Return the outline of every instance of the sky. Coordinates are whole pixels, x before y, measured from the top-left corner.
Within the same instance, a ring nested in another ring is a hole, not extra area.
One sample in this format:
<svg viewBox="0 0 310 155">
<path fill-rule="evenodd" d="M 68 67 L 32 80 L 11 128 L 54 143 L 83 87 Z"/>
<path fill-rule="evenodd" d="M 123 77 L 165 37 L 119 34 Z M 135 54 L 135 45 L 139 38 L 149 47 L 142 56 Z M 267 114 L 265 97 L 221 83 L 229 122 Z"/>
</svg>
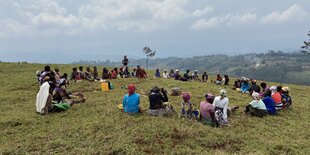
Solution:
<svg viewBox="0 0 310 155">
<path fill-rule="evenodd" d="M 45 63 L 69 63 L 80 60 L 120 60 L 124 54 L 131 58 L 144 58 L 143 47 L 148 46 L 152 49 L 157 51 L 155 57 L 168 57 L 172 56 L 187 57 L 215 54 L 225 54 L 230 55 L 257 52 L 265 52 L 269 50 L 277 50 L 290 51 L 299 50 L 302 45 L 303 41 L 307 39 L 307 33 L 310 29 L 310 0 L 207 0 L 0 0 L 0 61 L 23 61 Z"/>
</svg>

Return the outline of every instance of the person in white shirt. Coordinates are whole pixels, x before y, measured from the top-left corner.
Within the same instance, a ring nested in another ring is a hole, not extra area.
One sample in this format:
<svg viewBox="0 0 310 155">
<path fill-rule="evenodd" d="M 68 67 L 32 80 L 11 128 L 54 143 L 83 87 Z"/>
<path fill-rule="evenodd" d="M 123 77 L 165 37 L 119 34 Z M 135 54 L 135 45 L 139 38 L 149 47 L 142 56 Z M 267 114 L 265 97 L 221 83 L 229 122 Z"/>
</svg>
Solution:
<svg viewBox="0 0 310 155">
<path fill-rule="evenodd" d="M 227 91 L 225 89 L 221 89 L 223 90 L 220 90 L 220 96 L 215 97 L 214 102 L 213 100 L 213 105 L 215 108 L 215 117 L 217 125 L 218 126 L 228 125 L 228 120 L 227 115 L 229 100 L 226 96 L 227 96 Z"/>
<path fill-rule="evenodd" d="M 264 103 L 261 99 L 260 94 L 256 92 L 254 92 L 253 91 L 252 96 L 254 100 L 252 102 L 251 101 L 247 107 L 246 105 L 246 107 L 245 113 L 249 113 L 248 112 L 253 116 L 263 117 L 267 115 L 268 113 L 267 109 Z"/>
<path fill-rule="evenodd" d="M 170 78 L 169 73 L 167 73 L 166 69 L 164 69 L 163 76 L 163 78 L 167 79 Z"/>
</svg>

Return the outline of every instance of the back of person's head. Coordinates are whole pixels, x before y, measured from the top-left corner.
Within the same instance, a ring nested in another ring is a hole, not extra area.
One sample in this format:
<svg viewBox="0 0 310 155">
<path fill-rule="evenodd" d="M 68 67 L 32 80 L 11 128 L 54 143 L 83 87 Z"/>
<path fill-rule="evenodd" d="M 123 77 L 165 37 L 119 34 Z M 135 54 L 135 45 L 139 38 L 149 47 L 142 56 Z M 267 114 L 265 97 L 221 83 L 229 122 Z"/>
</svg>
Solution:
<svg viewBox="0 0 310 155">
<path fill-rule="evenodd" d="M 160 92 L 160 88 L 156 86 L 154 86 L 151 90 L 150 92 L 153 93 L 159 93 Z"/>
<path fill-rule="evenodd" d="M 220 96 L 223 98 L 227 96 L 227 91 L 225 89 L 221 89 L 220 92 Z"/>
<path fill-rule="evenodd" d="M 186 70 L 186 73 L 189 73 L 190 71 L 191 70 Z"/>
<path fill-rule="evenodd" d="M 206 101 L 209 103 L 213 103 L 214 99 L 215 98 L 213 94 L 209 93 L 205 95 Z"/>
<path fill-rule="evenodd" d="M 269 88 L 264 94 L 264 97 L 271 97 L 272 92 L 271 91 Z"/>
<path fill-rule="evenodd" d="M 204 72 L 204 74 L 207 74 L 207 72 Z"/>
<path fill-rule="evenodd" d="M 156 72 L 159 72 L 159 69 L 156 69 Z"/>
<path fill-rule="evenodd" d="M 54 72 L 59 72 L 59 69 L 57 68 L 53 69 L 56 71 Z"/>
<path fill-rule="evenodd" d="M 50 67 L 51 66 L 47 65 L 44 67 L 44 71 L 48 71 L 46 72 L 50 71 Z"/>
<path fill-rule="evenodd" d="M 128 87 L 128 94 L 131 95 L 135 92 L 136 88 L 134 84 L 129 84 Z"/>
<path fill-rule="evenodd" d="M 264 82 L 263 81 L 260 85 L 264 90 L 267 86 L 268 85 Z"/>
<path fill-rule="evenodd" d="M 282 90 L 282 86 L 277 86 L 277 92 L 281 92 Z"/>
<path fill-rule="evenodd" d="M 67 73 L 64 73 L 62 77 L 60 78 L 64 78 L 67 79 L 68 76 Z"/>
<path fill-rule="evenodd" d="M 82 71 L 83 69 L 82 65 L 81 67 L 80 65 L 79 70 Z"/>
<path fill-rule="evenodd" d="M 283 87 L 282 88 L 282 93 L 287 94 L 288 94 L 290 90 L 289 87 L 285 86 Z"/>
<path fill-rule="evenodd" d="M 254 99 L 255 100 L 260 100 L 261 98 L 260 99 L 260 94 L 256 92 L 254 92 L 253 91 L 252 96 Z"/>
<path fill-rule="evenodd" d="M 87 66 L 86 71 L 90 71 L 90 67 L 88 67 Z"/>
<path fill-rule="evenodd" d="M 75 67 L 71 69 L 75 72 L 77 71 L 77 68 Z"/>
<path fill-rule="evenodd" d="M 185 93 L 183 95 L 183 100 L 184 102 L 188 102 L 189 101 L 191 96 L 189 95 L 191 94 Z"/>
</svg>

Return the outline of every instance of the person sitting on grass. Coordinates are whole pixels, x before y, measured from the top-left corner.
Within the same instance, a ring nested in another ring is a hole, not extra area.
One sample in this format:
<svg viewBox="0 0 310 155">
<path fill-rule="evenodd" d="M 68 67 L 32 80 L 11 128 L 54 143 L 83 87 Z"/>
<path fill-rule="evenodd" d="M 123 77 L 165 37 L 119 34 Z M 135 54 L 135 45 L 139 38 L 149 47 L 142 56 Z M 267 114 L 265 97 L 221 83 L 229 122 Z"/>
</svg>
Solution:
<svg viewBox="0 0 310 155">
<path fill-rule="evenodd" d="M 151 90 L 148 97 L 149 99 L 150 106 L 149 107 L 148 113 L 153 116 L 164 116 L 172 114 L 174 111 L 172 106 L 168 103 L 168 99 L 167 92 L 165 89 L 161 88 L 161 89 L 156 86 L 151 89 Z"/>
<path fill-rule="evenodd" d="M 84 67 L 80 66 L 78 72 L 79 75 L 82 80 L 84 80 L 85 76 L 84 75 L 83 68 Z"/>
<path fill-rule="evenodd" d="M 237 79 L 234 83 L 232 90 L 233 89 L 239 91 L 240 91 L 241 85 L 241 79 Z"/>
<path fill-rule="evenodd" d="M 260 93 L 261 89 L 260 88 L 256 83 L 256 80 L 253 79 L 251 82 L 251 86 L 250 86 L 249 91 L 250 95 L 253 95 L 251 94 L 255 92 Z"/>
<path fill-rule="evenodd" d="M 166 69 L 164 69 L 163 74 L 163 78 L 167 79 L 170 78 L 169 74 Z"/>
<path fill-rule="evenodd" d="M 139 107 L 140 103 L 140 95 L 136 93 L 135 92 L 136 88 L 134 84 L 130 84 L 128 87 L 128 94 L 125 95 L 123 99 L 122 105 L 123 109 L 123 111 L 129 114 L 135 114 L 141 112 Z"/>
<path fill-rule="evenodd" d="M 159 69 L 156 69 L 155 74 L 156 79 L 157 78 L 161 78 L 161 75 Z"/>
<path fill-rule="evenodd" d="M 228 75 L 224 75 L 224 79 L 223 77 L 222 82 L 224 85 L 228 85 L 229 84 L 229 80 L 230 80 Z"/>
<path fill-rule="evenodd" d="M 44 76 L 49 76 L 49 75 L 51 72 L 50 66 L 48 65 L 47 64 L 44 68 L 44 69 L 40 74 L 38 78 L 39 84 L 41 85 L 45 82 L 42 80 L 46 77 Z"/>
<path fill-rule="evenodd" d="M 118 70 L 119 69 L 115 68 L 111 71 L 111 79 L 117 79 L 118 74 Z"/>
<path fill-rule="evenodd" d="M 268 113 L 267 109 L 263 101 L 262 101 L 260 96 L 259 93 L 255 92 L 254 93 L 253 91 L 252 96 L 254 100 L 252 102 L 251 101 L 247 107 L 246 105 L 246 108 L 245 113 L 249 113 L 253 116 L 263 117 L 267 115 Z"/>
<path fill-rule="evenodd" d="M 174 76 L 175 80 L 181 80 L 182 78 L 180 74 L 178 69 L 176 69 Z"/>
<path fill-rule="evenodd" d="M 45 81 L 41 87 L 37 95 L 36 102 L 36 111 L 41 114 L 44 115 L 46 115 L 51 112 L 59 112 L 64 111 L 70 108 L 73 104 L 70 105 L 69 103 L 65 102 L 61 102 L 59 103 L 53 102 L 52 94 L 54 87 L 54 86 L 53 82 L 48 81 L 49 77 L 47 77 L 46 76 Z"/>
<path fill-rule="evenodd" d="M 275 104 L 272 98 L 271 97 L 271 90 L 268 89 L 264 94 L 264 99 L 262 100 L 264 103 L 269 114 L 272 115 L 276 115 L 276 111 Z"/>
<path fill-rule="evenodd" d="M 266 91 L 270 89 L 266 83 L 264 82 L 263 81 L 260 85 L 262 89 L 261 93 L 260 94 L 261 96 L 265 96 L 264 93 L 268 92 Z"/>
<path fill-rule="evenodd" d="M 175 78 L 175 74 L 173 69 L 171 69 L 169 73 L 169 75 L 171 78 Z"/>
<path fill-rule="evenodd" d="M 247 93 L 249 91 L 250 87 L 249 81 L 251 81 L 247 78 L 242 82 L 241 87 L 240 89 L 241 93 Z"/>
<path fill-rule="evenodd" d="M 283 108 L 289 108 L 292 104 L 292 100 L 289 94 L 289 87 L 283 87 L 282 90 L 282 100 Z"/>
<path fill-rule="evenodd" d="M 212 104 L 214 100 L 214 96 L 210 93 L 205 95 L 206 101 L 202 101 L 200 104 L 200 120 L 201 120 L 203 124 L 207 124 L 208 125 L 214 127 L 216 126 L 215 117 L 215 108 Z"/>
<path fill-rule="evenodd" d="M 274 101 L 276 109 L 278 110 L 282 109 L 283 104 L 282 103 L 282 99 L 281 94 L 277 91 L 277 87 L 275 86 L 271 86 L 270 89 L 272 93 L 271 92 L 271 96 Z"/>
<path fill-rule="evenodd" d="M 191 78 L 189 75 L 190 70 L 186 70 L 186 74 L 185 72 L 183 76 L 184 81 L 188 81 L 192 79 Z"/>
<path fill-rule="evenodd" d="M 203 72 L 205 73 L 202 75 L 202 82 L 207 82 L 208 80 L 208 76 L 207 72 Z"/>
<path fill-rule="evenodd" d="M 221 89 L 223 90 L 220 90 L 220 96 L 215 97 L 215 98 L 213 102 L 213 106 L 215 107 L 215 118 L 217 126 L 224 126 L 229 124 L 228 121 L 227 112 L 228 114 L 228 109 L 229 99 L 227 97 L 227 91 L 225 89 Z"/>
<path fill-rule="evenodd" d="M 180 111 L 180 117 L 186 117 L 191 119 L 196 118 L 194 119 L 198 119 L 199 114 L 198 110 L 195 109 L 194 105 L 190 100 L 190 96 L 191 98 L 190 94 L 186 93 L 184 93 L 183 96 L 183 101 L 181 103 L 181 107 L 182 107 Z"/>
<path fill-rule="evenodd" d="M 222 84 L 222 80 L 223 80 L 220 74 L 217 74 L 216 81 L 214 82 L 218 85 L 221 85 Z"/>
<path fill-rule="evenodd" d="M 86 71 L 87 72 L 84 72 L 85 79 L 91 82 L 95 81 L 94 80 L 94 76 L 93 78 L 92 72 L 89 66 L 88 68 L 87 66 Z"/>
<path fill-rule="evenodd" d="M 96 81 L 99 81 L 100 80 L 98 70 L 96 66 L 94 66 L 93 69 L 92 75 Z"/>
<path fill-rule="evenodd" d="M 56 81 L 59 81 L 60 79 L 60 75 L 61 77 L 59 69 L 57 68 L 54 69 Z"/>
<path fill-rule="evenodd" d="M 195 80 L 199 80 L 198 70 L 195 70 L 193 74 L 192 72 L 192 79 Z"/>
</svg>

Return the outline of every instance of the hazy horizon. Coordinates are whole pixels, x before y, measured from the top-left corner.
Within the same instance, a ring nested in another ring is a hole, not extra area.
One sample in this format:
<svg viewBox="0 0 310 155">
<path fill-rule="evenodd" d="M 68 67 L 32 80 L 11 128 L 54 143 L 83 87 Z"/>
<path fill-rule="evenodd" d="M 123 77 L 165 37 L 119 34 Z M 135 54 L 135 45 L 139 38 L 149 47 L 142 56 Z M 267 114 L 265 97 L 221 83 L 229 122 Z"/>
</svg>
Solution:
<svg viewBox="0 0 310 155">
<path fill-rule="evenodd" d="M 189 57 L 216 54 L 223 54 L 230 55 L 250 53 L 261 53 L 270 50 L 297 51 L 307 38 L 307 33 L 310 28 L 310 1 L 306 0 L 298 0 L 294 1 L 282 0 L 258 1 L 260 0 L 246 1 L 242 0 L 230 1 L 197 0 L 193 1 L 187 0 L 129 0 L 125 1 L 119 0 L 42 0 L 38 1 L 34 0 L 25 1 L 21 0 L 0 0 L 1 4 L 0 9 L 0 61 L 21 61 L 45 63 L 68 63 L 81 60 L 105 60 L 120 61 L 123 55 L 127 55 L 131 58 L 145 58 L 142 47 L 147 46 L 157 51 L 156 58 L 174 57 Z"/>
</svg>

